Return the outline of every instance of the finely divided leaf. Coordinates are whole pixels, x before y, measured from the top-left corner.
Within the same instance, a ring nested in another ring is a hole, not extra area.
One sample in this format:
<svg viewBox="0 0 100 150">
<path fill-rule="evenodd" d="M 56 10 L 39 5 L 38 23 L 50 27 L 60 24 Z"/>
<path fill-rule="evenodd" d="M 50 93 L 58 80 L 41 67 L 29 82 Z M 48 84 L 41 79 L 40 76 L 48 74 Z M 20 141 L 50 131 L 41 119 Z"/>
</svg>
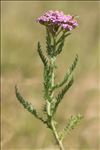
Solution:
<svg viewBox="0 0 100 150">
<path fill-rule="evenodd" d="M 49 90 L 51 87 L 51 74 L 52 68 L 49 66 L 48 66 L 44 68 L 44 94 L 45 92 L 44 97 L 47 101 L 47 98 L 49 102 L 50 99 L 50 95 L 49 97 L 50 91 Z"/>
<path fill-rule="evenodd" d="M 53 47 L 51 38 L 50 33 L 47 28 L 46 33 L 46 45 L 47 51 L 46 51 L 48 55 L 52 57 L 54 54 L 54 47 Z"/>
<path fill-rule="evenodd" d="M 61 53 L 63 46 L 64 46 L 65 38 L 71 34 L 72 33 L 66 33 L 68 34 L 63 33 L 61 37 L 60 37 L 56 43 L 57 47 L 57 48 L 54 54 L 56 56 Z"/>
<path fill-rule="evenodd" d="M 39 115 L 36 110 L 33 106 L 33 105 L 23 98 L 18 90 L 17 86 L 15 86 L 15 90 L 16 96 L 19 102 L 23 105 L 26 110 L 27 108 L 27 112 L 28 111 L 34 115 L 37 119 L 39 119 L 44 123 L 46 123 L 44 119 L 43 121 L 43 118 L 39 116 Z"/>
<path fill-rule="evenodd" d="M 59 133 L 59 139 L 62 141 L 65 136 L 69 133 L 72 131 L 70 130 L 73 130 L 80 122 L 83 117 L 82 115 L 79 114 L 75 115 L 71 116 L 71 117 L 68 121 L 67 125 L 65 127 L 62 132 Z"/>
<path fill-rule="evenodd" d="M 66 85 L 58 94 L 56 98 L 56 100 L 54 108 L 53 115 L 55 113 L 58 106 L 65 94 L 72 85 L 73 83 L 73 78 L 70 79 L 70 80 Z"/>
<path fill-rule="evenodd" d="M 76 54 L 75 58 L 69 70 L 69 75 L 72 74 L 72 73 L 76 66 L 78 61 L 78 55 Z"/>
<path fill-rule="evenodd" d="M 48 61 L 46 57 L 44 55 L 41 49 L 41 46 L 39 42 L 38 41 L 38 45 L 37 50 L 42 61 L 45 67 L 46 66 L 47 66 Z"/>
<path fill-rule="evenodd" d="M 56 43 L 57 44 L 58 44 L 63 40 L 61 39 L 65 38 L 71 34 L 72 33 L 67 33 L 66 35 L 64 34 L 63 33 L 61 37 L 60 37 Z"/>
<path fill-rule="evenodd" d="M 65 75 L 63 80 L 61 80 L 63 81 L 55 85 L 52 89 L 52 91 L 57 88 L 59 88 L 65 84 L 68 80 L 70 76 L 73 72 L 76 67 L 78 60 L 78 56 L 77 54 L 72 64 L 69 69 Z"/>
</svg>

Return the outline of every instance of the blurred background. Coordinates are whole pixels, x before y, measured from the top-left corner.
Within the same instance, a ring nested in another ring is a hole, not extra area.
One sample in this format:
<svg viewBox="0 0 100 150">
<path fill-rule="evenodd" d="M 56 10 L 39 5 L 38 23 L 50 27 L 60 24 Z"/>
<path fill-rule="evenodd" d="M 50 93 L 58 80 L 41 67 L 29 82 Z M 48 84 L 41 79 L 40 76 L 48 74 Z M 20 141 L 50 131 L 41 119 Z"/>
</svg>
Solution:
<svg viewBox="0 0 100 150">
<path fill-rule="evenodd" d="M 53 150 L 57 148 L 53 137 L 50 131 L 39 121 L 23 108 L 17 100 L 15 94 L 14 87 L 16 83 L 19 88 L 22 95 L 32 103 L 35 107 L 39 109 L 43 104 L 43 84 L 43 76 L 42 78 L 43 70 L 43 66 L 38 55 L 37 50 L 37 42 L 40 41 L 42 45 L 43 49 L 45 49 L 45 27 L 39 24 L 35 21 L 37 17 L 41 16 L 45 11 L 52 10 L 57 10 L 62 11 L 66 14 L 79 15 L 78 23 L 79 21 L 79 27 L 72 32 L 72 34 L 66 41 L 63 52 L 58 56 L 57 61 L 58 66 L 57 75 L 57 81 L 62 79 L 67 69 L 72 62 L 76 53 L 79 55 L 79 61 L 76 69 L 74 73 L 74 83 L 73 85 L 64 98 L 62 103 L 59 106 L 56 116 L 57 120 L 59 123 L 59 130 L 65 125 L 67 120 L 71 115 L 76 114 L 80 112 L 84 117 L 79 126 L 75 129 L 65 138 L 64 142 L 65 149 L 72 150 L 100 150 L 99 143 L 100 139 L 99 118 L 100 111 L 99 110 L 99 54 L 99 2 L 87 2 L 83 1 L 79 2 L 58 1 L 28 1 L 5 1 L 2 2 L 1 15 L 1 25 L 2 59 L 2 96 L 1 94 L 2 100 L 2 150 L 28 150 L 49 149 Z"/>
</svg>

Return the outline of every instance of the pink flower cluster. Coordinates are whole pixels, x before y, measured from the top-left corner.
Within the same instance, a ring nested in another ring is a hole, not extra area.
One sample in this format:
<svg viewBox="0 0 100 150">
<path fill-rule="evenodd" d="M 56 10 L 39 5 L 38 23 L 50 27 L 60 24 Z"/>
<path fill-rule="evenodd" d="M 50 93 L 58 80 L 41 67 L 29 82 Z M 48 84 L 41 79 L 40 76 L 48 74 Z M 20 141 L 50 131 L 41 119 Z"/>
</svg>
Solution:
<svg viewBox="0 0 100 150">
<path fill-rule="evenodd" d="M 76 21 L 74 16 L 69 15 L 65 15 L 61 10 L 61 12 L 57 11 L 53 11 L 51 10 L 47 12 L 43 15 L 41 17 L 37 18 L 37 22 L 38 22 L 44 25 L 49 27 L 53 27 L 58 29 L 60 27 L 65 30 L 70 31 L 74 29 L 74 28 L 78 26 L 78 25 L 77 21 Z"/>
</svg>

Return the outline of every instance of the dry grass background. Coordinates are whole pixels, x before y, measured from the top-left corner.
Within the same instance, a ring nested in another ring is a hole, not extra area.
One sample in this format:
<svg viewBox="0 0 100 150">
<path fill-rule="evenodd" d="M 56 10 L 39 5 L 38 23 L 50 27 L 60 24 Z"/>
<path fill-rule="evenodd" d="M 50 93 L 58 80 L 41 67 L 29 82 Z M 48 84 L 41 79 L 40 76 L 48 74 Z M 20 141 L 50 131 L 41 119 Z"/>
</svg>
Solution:
<svg viewBox="0 0 100 150">
<path fill-rule="evenodd" d="M 54 148 L 54 140 L 50 132 L 41 122 L 37 120 L 29 113 L 24 110 L 17 100 L 15 96 L 14 89 L 16 82 L 23 96 L 25 97 L 31 102 L 38 108 L 40 108 L 42 104 L 42 81 L 42 64 L 37 53 L 36 48 L 38 40 L 40 41 L 44 48 L 45 32 L 44 27 L 36 23 L 35 20 L 38 17 L 45 11 L 53 9 L 54 10 L 61 10 L 68 15 L 68 13 L 72 14 L 79 15 L 79 28 L 76 29 L 68 39 L 66 42 L 64 49 L 62 53 L 58 58 L 57 62 L 59 65 L 57 73 L 57 80 L 62 80 L 65 71 L 72 61 L 76 53 L 80 54 L 79 55 L 79 62 L 76 70 L 74 75 L 75 81 L 73 86 L 64 98 L 62 103 L 59 107 L 57 114 L 57 119 L 60 124 L 60 129 L 61 129 L 68 117 L 73 114 L 80 112 L 84 115 L 84 119 L 78 127 L 69 135 L 68 135 L 64 141 L 64 144 L 67 150 L 99 150 L 100 133 L 99 124 L 100 110 L 99 95 L 99 38 L 99 2 L 84 2 L 80 1 L 75 2 L 61 1 L 13 1 L 2 1 L 1 18 L 1 25 L 2 33 L 1 31 L 2 41 L 2 96 L 1 94 L 2 102 L 2 143 L 2 150 L 31 150 L 48 149 L 56 150 L 56 145 Z"/>
</svg>

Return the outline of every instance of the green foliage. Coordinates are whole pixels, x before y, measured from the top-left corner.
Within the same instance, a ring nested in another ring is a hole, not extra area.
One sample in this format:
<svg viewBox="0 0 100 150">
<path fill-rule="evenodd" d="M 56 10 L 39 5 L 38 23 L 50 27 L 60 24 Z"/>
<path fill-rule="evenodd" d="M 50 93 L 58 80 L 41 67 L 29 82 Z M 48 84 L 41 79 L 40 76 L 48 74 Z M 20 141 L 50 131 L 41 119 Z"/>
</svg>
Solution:
<svg viewBox="0 0 100 150">
<path fill-rule="evenodd" d="M 66 134 L 70 133 L 80 122 L 82 118 L 83 120 L 83 116 L 79 114 L 71 116 L 67 123 L 67 124 L 63 130 L 63 131 L 59 133 L 59 138 L 62 142 L 63 138 L 67 135 Z"/>
<path fill-rule="evenodd" d="M 45 119 L 44 121 L 42 117 L 40 117 L 36 110 L 33 106 L 33 105 L 23 98 L 18 90 L 17 86 L 15 86 L 15 90 L 16 96 L 18 100 L 23 106 L 25 109 L 31 113 L 33 114 L 31 115 L 33 115 L 38 119 L 39 119 L 44 123 L 46 123 Z"/>
<path fill-rule="evenodd" d="M 62 92 L 59 92 L 58 96 L 56 98 L 59 103 L 64 96 L 68 89 L 72 86 L 73 82 L 73 78 L 71 78 L 71 80 L 67 83 L 69 84 L 65 84 L 67 85 L 60 91 Z"/>
<path fill-rule="evenodd" d="M 64 34 L 67 32 L 63 32 L 62 36 L 60 37 L 56 43 L 57 47 L 57 48 L 54 54 L 56 56 L 61 53 L 63 46 L 64 46 L 65 38 L 71 34 L 71 33 Z"/>
<path fill-rule="evenodd" d="M 72 86 L 73 82 L 73 78 L 70 79 L 70 80 L 65 86 L 58 94 L 56 97 L 56 102 L 54 102 L 53 107 L 53 115 L 55 113 L 57 108 L 58 108 L 58 106 L 60 103 L 62 99 L 70 87 Z"/>
<path fill-rule="evenodd" d="M 46 29 L 46 45 L 47 51 L 46 51 L 48 55 L 48 56 L 52 57 L 56 56 L 55 57 L 59 54 L 60 54 L 64 45 L 65 39 L 65 38 L 71 34 L 72 33 L 69 33 L 63 32 L 59 39 L 56 41 L 54 35 L 52 40 L 51 36 L 52 38 L 52 36 L 48 29 Z M 55 46 L 56 44 L 56 48 Z"/>
<path fill-rule="evenodd" d="M 52 89 L 52 92 L 55 88 L 56 89 L 64 85 L 68 80 L 70 76 L 73 72 L 76 67 L 78 59 L 78 55 L 77 54 L 72 64 L 69 69 L 65 75 L 63 80 L 59 83 L 55 85 Z"/>
<path fill-rule="evenodd" d="M 37 111 L 32 105 L 32 104 L 27 101 L 23 98 L 19 92 L 17 87 L 15 87 L 15 90 L 16 96 L 19 101 L 24 107 L 24 108 L 32 114 L 38 119 L 42 121 L 43 123 L 47 125 L 47 127 L 51 129 L 55 137 L 57 142 L 61 149 L 62 150 L 63 150 L 62 141 L 66 134 L 70 132 L 71 130 L 75 128 L 75 126 L 79 123 L 82 118 L 82 116 L 78 114 L 79 115 L 71 116 L 71 117 L 68 121 L 67 125 L 63 130 L 63 131 L 58 134 L 57 127 L 57 123 L 55 119 L 54 120 L 54 116 L 57 110 L 58 106 L 61 102 L 63 98 L 73 83 L 73 78 L 72 74 L 74 70 L 76 67 L 78 60 L 78 55 L 76 55 L 72 64 L 67 71 L 65 75 L 63 80 L 59 83 L 55 83 L 55 79 L 56 59 L 57 55 L 59 55 L 62 51 L 65 41 L 66 37 L 67 37 L 72 33 L 70 33 L 66 31 L 65 32 L 63 31 L 61 35 L 60 32 L 62 31 L 58 30 L 60 31 L 56 34 L 52 34 L 46 27 L 46 45 L 47 51 L 46 49 L 47 57 L 44 54 L 41 48 L 41 46 L 39 42 L 38 41 L 37 50 L 39 55 L 41 60 L 42 60 L 44 67 L 44 71 L 43 75 L 44 79 L 43 83 L 44 87 L 44 102 L 41 113 L 43 113 L 42 118 L 40 115 Z M 54 90 L 60 88 L 59 93 L 55 96 Z"/>
<path fill-rule="evenodd" d="M 66 34 L 65 33 L 67 32 L 63 32 L 63 33 L 59 39 L 58 39 L 56 43 L 58 45 L 62 40 L 63 42 L 63 38 L 64 39 L 68 36 L 72 34 L 70 32 Z"/>
<path fill-rule="evenodd" d="M 49 95 L 50 93 L 49 89 L 51 88 L 51 74 L 52 76 L 51 71 L 51 66 L 47 66 L 44 70 L 44 98 L 49 100 L 50 102 L 51 100 Z"/>
<path fill-rule="evenodd" d="M 53 48 L 51 36 L 49 31 L 48 30 L 47 28 L 46 30 L 46 46 L 47 50 L 46 51 L 48 55 L 48 56 L 52 57 L 54 54 L 54 48 Z"/>
<path fill-rule="evenodd" d="M 47 66 L 48 61 L 45 57 L 41 49 L 41 46 L 39 42 L 38 43 L 37 50 L 42 61 L 45 67 L 46 66 Z"/>
<path fill-rule="evenodd" d="M 69 75 L 73 72 L 77 64 L 78 59 L 78 55 L 76 53 L 76 56 L 69 70 Z"/>
</svg>

